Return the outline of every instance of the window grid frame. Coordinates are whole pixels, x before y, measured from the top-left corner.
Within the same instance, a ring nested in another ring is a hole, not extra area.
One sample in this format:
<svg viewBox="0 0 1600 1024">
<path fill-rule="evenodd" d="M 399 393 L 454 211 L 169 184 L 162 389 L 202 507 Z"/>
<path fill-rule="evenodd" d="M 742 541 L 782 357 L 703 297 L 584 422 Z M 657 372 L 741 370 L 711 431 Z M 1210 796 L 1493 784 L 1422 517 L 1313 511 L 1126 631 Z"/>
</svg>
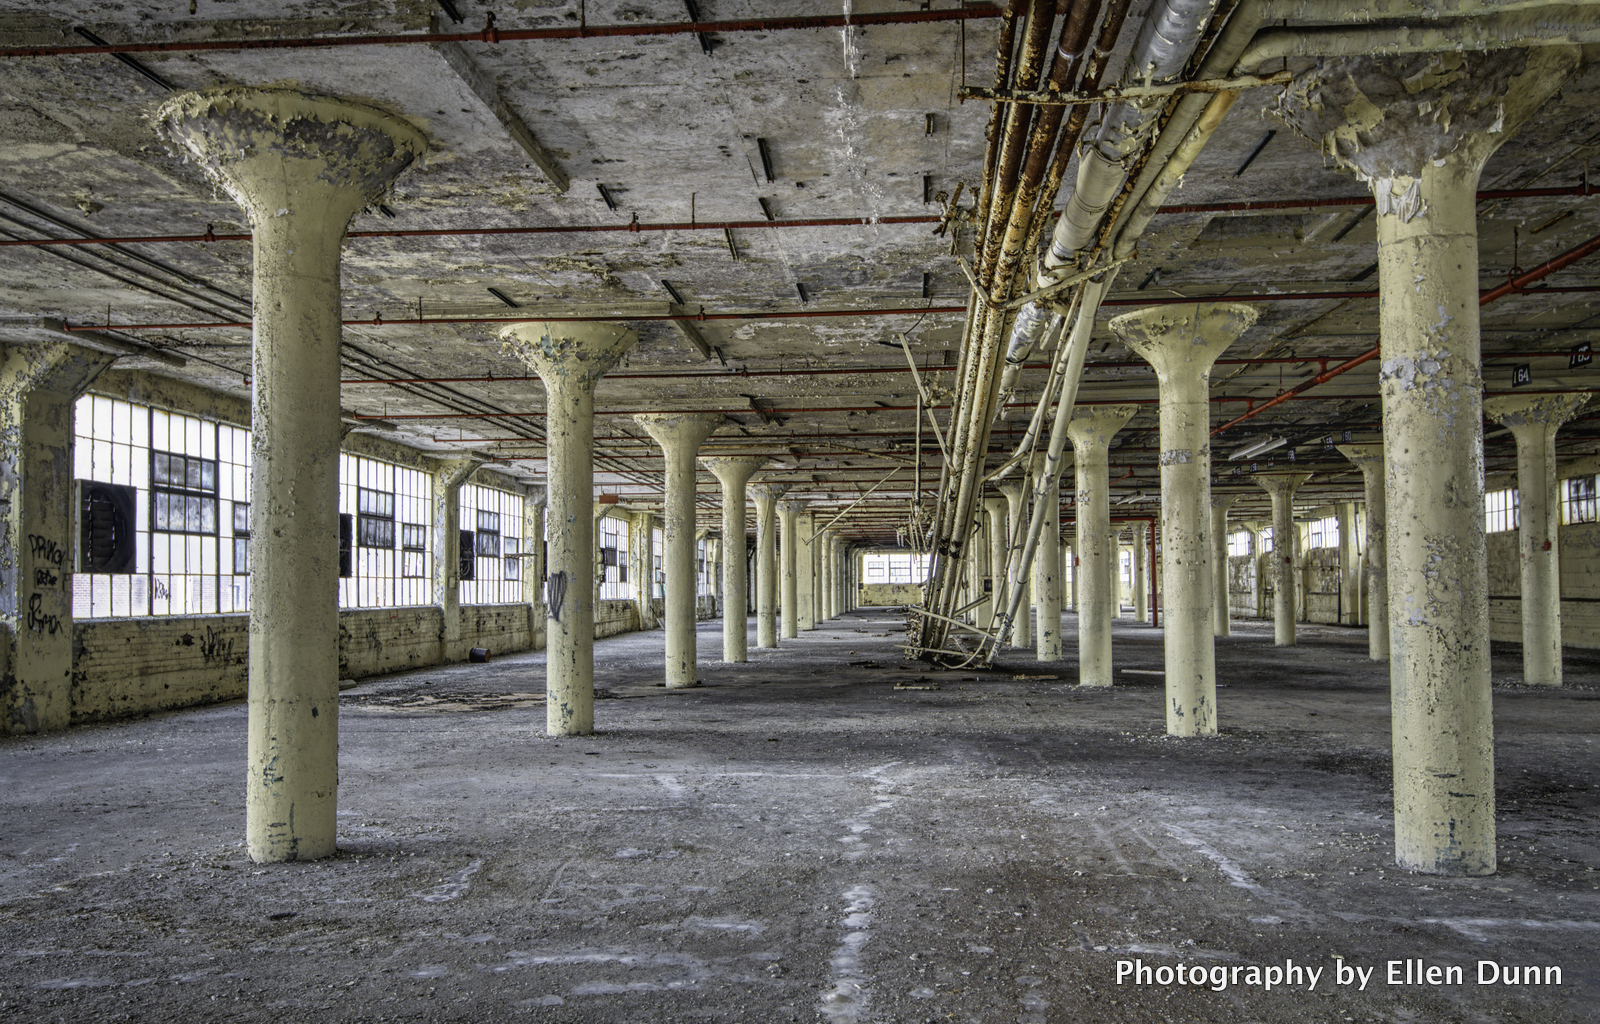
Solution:
<svg viewBox="0 0 1600 1024">
<path fill-rule="evenodd" d="M 526 500 L 522 495 L 496 487 L 480 484 L 464 484 L 459 488 L 458 511 L 461 530 L 471 530 L 478 535 L 478 554 L 475 560 L 475 580 L 458 580 L 458 599 L 462 605 L 498 605 L 523 603 L 523 584 L 520 560 L 524 546 L 522 533 Z M 492 535 L 498 543 L 496 555 L 481 555 L 483 538 Z M 489 521 L 480 519 L 480 513 L 487 513 L 497 517 L 492 531 L 479 529 Z M 514 541 L 516 554 L 508 554 L 508 540 Z"/>
</svg>

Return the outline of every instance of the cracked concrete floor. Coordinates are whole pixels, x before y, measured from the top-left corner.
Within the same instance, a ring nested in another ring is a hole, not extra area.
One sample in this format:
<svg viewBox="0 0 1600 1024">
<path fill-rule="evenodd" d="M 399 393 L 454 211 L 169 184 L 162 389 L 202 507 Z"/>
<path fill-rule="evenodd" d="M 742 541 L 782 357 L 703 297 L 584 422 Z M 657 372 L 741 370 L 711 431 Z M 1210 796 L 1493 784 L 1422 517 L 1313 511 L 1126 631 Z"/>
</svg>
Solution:
<svg viewBox="0 0 1600 1024">
<path fill-rule="evenodd" d="M 900 614 L 865 608 L 740 665 L 704 663 L 702 689 L 662 691 L 660 631 L 619 636 L 597 644 L 598 736 L 553 740 L 543 737 L 542 653 L 371 679 L 342 696 L 340 855 L 318 863 L 253 866 L 241 851 L 245 710 L 241 702 L 0 743 L 0 1019 L 34 1021 L 699 1021 L 1575 1021 L 1600 1019 L 1600 811 L 1594 737 L 1600 718 L 1600 657 L 1570 651 L 1565 691 L 1496 687 L 1501 873 L 1478 881 L 1412 876 L 1391 867 L 1386 682 L 1357 630 L 1304 626 L 1299 649 L 1273 648 L 1270 623 L 1242 622 L 1218 647 L 1222 736 L 1197 742 L 1164 738 L 1158 677 L 1160 631 L 1120 620 L 1115 653 L 1126 684 L 1096 693 L 1073 686 L 1074 617 L 1066 616 L 1069 661 L 1046 666 L 1020 657 L 993 672 L 935 672 L 899 661 Z M 1562 967 L 1562 985 L 1477 985 L 1477 961 Z M 1207 969 L 1205 986 L 1117 983 L 1119 960 Z M 1387 960 L 1464 967 L 1463 985 L 1386 984 Z M 1321 972 L 1316 983 L 1262 988 L 1230 970 L 1292 961 Z M 701 658 L 720 654 L 720 623 L 701 624 Z M 1335 981 L 1338 967 L 1375 970 L 1365 989 Z M 1497 651 L 1496 680 L 1517 675 L 1513 648 Z"/>
</svg>

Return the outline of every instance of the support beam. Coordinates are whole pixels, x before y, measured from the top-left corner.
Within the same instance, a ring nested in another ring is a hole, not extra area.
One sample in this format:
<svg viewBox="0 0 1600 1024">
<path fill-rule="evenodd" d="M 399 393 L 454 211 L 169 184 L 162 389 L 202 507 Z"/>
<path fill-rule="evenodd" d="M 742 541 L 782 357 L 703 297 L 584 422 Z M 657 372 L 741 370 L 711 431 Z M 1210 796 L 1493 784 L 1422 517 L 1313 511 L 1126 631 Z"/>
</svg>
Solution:
<svg viewBox="0 0 1600 1024">
<path fill-rule="evenodd" d="M 1370 184 L 1376 200 L 1382 363 L 1381 376 L 1387 489 L 1396 861 L 1402 868 L 1435 874 L 1486 875 L 1497 870 L 1484 511 L 1476 190 L 1486 160 L 1545 104 L 1580 61 L 1577 47 L 1552 46 L 1491 52 L 1327 59 L 1295 79 L 1280 106 L 1281 116 Z"/>
<path fill-rule="evenodd" d="M 71 723 L 73 652 L 72 578 L 82 554 L 75 531 L 77 498 L 74 492 L 74 408 L 77 397 L 112 363 L 115 356 L 64 342 L 0 347 L 0 735 L 64 730 Z M 118 527 L 130 541 L 135 524 L 127 521 Z"/>
<path fill-rule="evenodd" d="M 724 420 L 719 414 L 642 414 L 634 418 L 663 449 L 666 462 L 664 564 L 666 579 L 665 617 L 665 680 L 667 688 L 685 688 L 699 685 L 696 648 L 697 595 L 695 507 L 696 493 L 695 462 L 700 445 Z"/>
<path fill-rule="evenodd" d="M 757 507 L 756 606 L 758 648 L 776 648 L 778 644 L 778 625 L 777 621 L 778 591 L 776 516 L 777 499 L 787 492 L 788 485 L 762 482 L 750 487 Z"/>
<path fill-rule="evenodd" d="M 1217 729 L 1210 530 L 1209 372 L 1216 358 L 1256 320 L 1257 312 L 1249 306 L 1210 303 L 1151 308 L 1113 318 L 1110 325 L 1132 350 L 1156 369 L 1160 391 L 1161 537 L 1167 732 L 1172 736 L 1213 735 Z"/>
<path fill-rule="evenodd" d="M 1254 479 L 1270 496 L 1273 515 L 1273 549 L 1272 554 L 1274 597 L 1274 638 L 1277 647 L 1295 646 L 1297 638 L 1297 614 L 1296 585 L 1298 532 L 1294 519 L 1293 498 L 1298 488 L 1310 478 L 1310 473 L 1258 477 Z"/>
<path fill-rule="evenodd" d="M 1557 430 L 1590 400 L 1586 393 L 1562 395 L 1528 396 L 1508 395 L 1485 400 L 1484 411 L 1487 417 L 1511 430 L 1516 440 L 1520 518 L 1519 533 L 1523 659 L 1523 681 L 1526 685 L 1559 687 L 1563 683 L 1560 560 L 1560 510 L 1554 441 Z"/>
<path fill-rule="evenodd" d="M 748 589 L 746 549 L 746 493 L 749 477 L 766 462 L 765 458 L 705 458 L 700 461 L 717 476 L 722 492 L 723 604 L 723 661 L 735 663 L 747 661 L 748 628 L 747 623 Z"/>
<path fill-rule="evenodd" d="M 1213 631 L 1216 638 L 1231 636 L 1231 619 L 1229 601 L 1229 563 L 1227 551 L 1228 513 L 1241 494 L 1214 494 L 1212 498 L 1212 518 L 1211 527 L 1213 550 L 1213 596 L 1214 602 Z"/>
<path fill-rule="evenodd" d="M 289 91 L 219 88 L 176 96 L 157 110 L 157 126 L 248 213 L 253 233 L 252 497 L 247 849 L 255 862 L 313 859 L 331 855 L 336 849 L 338 626 L 338 475 L 340 440 L 341 246 L 350 220 L 426 150 L 425 138 L 410 124 L 374 108 Z"/>
<path fill-rule="evenodd" d="M 594 387 L 600 378 L 637 340 L 635 333 L 617 324 L 528 323 L 508 328 L 500 335 L 545 384 L 547 412 L 547 502 L 546 655 L 547 733 L 552 736 L 592 734 L 594 707 L 593 673 L 595 557 L 592 448 Z"/>
<path fill-rule="evenodd" d="M 1366 445 L 1341 445 L 1337 450 L 1363 471 L 1366 505 L 1366 542 L 1363 559 L 1366 582 L 1369 659 L 1376 661 L 1387 661 L 1390 657 L 1390 633 L 1387 564 L 1385 465 L 1383 446 L 1379 444 Z"/>
<path fill-rule="evenodd" d="M 1113 686 L 1112 639 L 1113 609 L 1120 610 L 1116 536 L 1110 521 L 1108 450 L 1112 438 L 1140 410 L 1136 405 L 1090 406 L 1076 411 L 1067 429 L 1074 448 L 1076 488 L 1076 529 L 1079 644 L 1079 685 Z"/>
</svg>

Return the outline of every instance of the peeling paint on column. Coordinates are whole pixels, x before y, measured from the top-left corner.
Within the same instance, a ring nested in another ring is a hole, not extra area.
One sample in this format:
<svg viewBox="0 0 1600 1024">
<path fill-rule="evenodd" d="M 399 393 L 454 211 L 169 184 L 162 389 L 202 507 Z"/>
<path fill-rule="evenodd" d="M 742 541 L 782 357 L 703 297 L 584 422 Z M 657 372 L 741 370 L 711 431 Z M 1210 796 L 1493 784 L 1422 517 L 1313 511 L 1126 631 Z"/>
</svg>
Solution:
<svg viewBox="0 0 1600 1024">
<path fill-rule="evenodd" d="M 1336 160 L 1373 185 L 1378 211 L 1380 317 L 1388 564 L 1396 861 L 1404 868 L 1440 874 L 1483 875 L 1496 871 L 1493 748 L 1488 653 L 1488 601 L 1483 506 L 1482 408 L 1479 357 L 1476 192 L 1483 165 L 1492 153 L 1552 95 L 1579 61 L 1576 47 L 1550 46 L 1524 50 L 1331 59 L 1298 76 L 1285 92 L 1279 112 L 1296 131 L 1320 141 Z"/>
<path fill-rule="evenodd" d="M 1211 735 L 1217 732 L 1210 527 L 1209 372 L 1216 358 L 1257 320 L 1255 308 L 1236 304 L 1198 304 L 1155 307 L 1115 317 L 1110 326 L 1134 352 L 1154 367 L 1160 387 L 1161 535 L 1165 674 L 1168 699 L 1167 732 L 1179 736 Z M 1191 457 L 1172 457 L 1180 451 Z"/>
<path fill-rule="evenodd" d="M 673 413 L 639 415 L 634 418 L 662 448 L 667 463 L 663 568 L 666 574 L 665 627 L 665 683 L 670 689 L 698 686 L 696 640 L 695 461 L 699 447 L 724 420 L 719 414 Z"/>
<path fill-rule="evenodd" d="M 1079 654 L 1079 685 L 1110 686 L 1115 682 L 1112 652 L 1112 609 L 1117 605 L 1115 560 L 1116 546 L 1110 519 L 1108 448 L 1113 437 L 1140 410 L 1136 405 L 1094 406 L 1076 411 L 1066 430 L 1073 445 L 1078 492 L 1076 510 L 1079 565 L 1073 577 L 1078 588 Z"/>
<path fill-rule="evenodd" d="M 533 323 L 516 324 L 501 331 L 501 339 L 543 382 L 547 397 L 547 571 L 550 587 L 546 602 L 546 731 L 550 736 L 587 735 L 594 731 L 593 645 L 594 637 L 593 405 L 595 384 L 637 340 L 637 334 L 617 323 Z"/>
<path fill-rule="evenodd" d="M 1528 685 L 1559 687 L 1563 684 L 1559 510 L 1555 434 L 1590 398 L 1584 392 L 1560 395 L 1511 395 L 1492 398 L 1484 403 L 1485 416 L 1511 429 L 1517 443 L 1517 472 L 1520 512 L 1518 533 L 1523 653 L 1523 682 Z"/>
</svg>

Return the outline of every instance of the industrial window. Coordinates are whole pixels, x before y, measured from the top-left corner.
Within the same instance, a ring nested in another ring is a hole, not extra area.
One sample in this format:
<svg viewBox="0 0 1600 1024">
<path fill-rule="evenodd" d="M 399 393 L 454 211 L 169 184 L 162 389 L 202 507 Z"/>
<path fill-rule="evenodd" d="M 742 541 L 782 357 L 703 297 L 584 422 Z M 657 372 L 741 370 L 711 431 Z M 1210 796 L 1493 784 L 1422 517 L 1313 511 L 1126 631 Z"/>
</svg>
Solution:
<svg viewBox="0 0 1600 1024">
<path fill-rule="evenodd" d="M 467 568 L 467 538 L 471 537 L 471 573 L 462 572 L 458 593 L 460 602 L 465 605 L 520 603 L 523 599 L 521 564 L 524 500 L 522 496 L 480 485 L 465 485 L 460 488 L 459 511 L 462 535 L 463 569 Z"/>
<path fill-rule="evenodd" d="M 241 520 L 234 506 L 247 508 L 250 459 L 248 430 L 106 397 L 85 394 L 74 407 L 74 476 L 79 479 L 80 545 L 78 571 L 73 574 L 73 612 L 80 618 L 228 613 L 248 608 L 247 557 L 240 558 L 239 541 L 248 536 L 248 514 Z"/>
<path fill-rule="evenodd" d="M 345 608 L 398 607 L 432 603 L 428 544 L 431 482 L 427 473 L 358 455 L 340 454 L 339 512 L 347 518 L 350 544 L 347 552 L 342 552 L 338 603 Z"/>
<path fill-rule="evenodd" d="M 863 564 L 868 582 L 897 584 L 910 583 L 918 584 L 925 581 L 929 558 L 925 555 L 919 555 L 909 552 L 876 552 L 863 555 Z"/>
<path fill-rule="evenodd" d="M 1239 531 L 1228 535 L 1227 540 L 1227 552 L 1230 557 L 1251 555 L 1251 534 L 1247 531 Z"/>
<path fill-rule="evenodd" d="M 660 527 L 652 527 L 652 537 L 651 596 L 655 598 L 663 598 L 665 581 L 663 564 L 664 550 L 664 530 Z"/>
<path fill-rule="evenodd" d="M 702 537 L 697 539 L 696 554 L 697 595 L 702 596 L 710 595 L 713 591 L 711 577 L 712 569 L 708 561 L 708 542 L 706 538 Z"/>
<path fill-rule="evenodd" d="M 610 516 L 604 516 L 599 520 L 598 538 L 601 578 L 600 599 L 605 600 L 627 600 L 633 598 L 628 569 L 629 554 L 628 537 L 628 522 Z"/>
<path fill-rule="evenodd" d="M 1515 531 L 1520 524 L 1519 492 L 1514 487 L 1485 493 L 1486 532 L 1491 533 Z"/>
<path fill-rule="evenodd" d="M 1274 550 L 1273 535 L 1273 529 L 1270 527 L 1260 530 L 1261 553 L 1269 553 Z"/>
<path fill-rule="evenodd" d="M 1340 543 L 1340 535 L 1337 517 L 1326 517 L 1309 522 L 1307 550 L 1321 548 L 1337 548 Z"/>
<path fill-rule="evenodd" d="M 1575 524 L 1600 521 L 1600 502 L 1597 502 L 1597 479 L 1595 475 L 1570 478 L 1562 481 L 1562 523 L 1567 524 Z"/>
</svg>

